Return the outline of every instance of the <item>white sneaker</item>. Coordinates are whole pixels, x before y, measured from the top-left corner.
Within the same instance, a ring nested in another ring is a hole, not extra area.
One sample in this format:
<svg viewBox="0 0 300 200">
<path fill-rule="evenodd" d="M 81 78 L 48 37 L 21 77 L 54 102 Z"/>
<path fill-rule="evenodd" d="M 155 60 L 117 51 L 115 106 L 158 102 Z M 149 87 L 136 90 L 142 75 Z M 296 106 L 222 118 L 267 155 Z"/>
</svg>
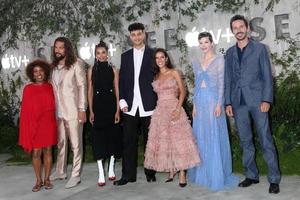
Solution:
<svg viewBox="0 0 300 200">
<path fill-rule="evenodd" d="M 68 181 L 66 185 L 65 186 L 66 189 L 72 188 L 76 186 L 81 182 L 81 178 L 79 177 L 71 177 Z"/>
<path fill-rule="evenodd" d="M 49 178 L 50 178 L 51 181 L 60 180 L 67 179 L 67 174 L 62 174 L 60 175 L 55 172 L 51 174 Z"/>
</svg>

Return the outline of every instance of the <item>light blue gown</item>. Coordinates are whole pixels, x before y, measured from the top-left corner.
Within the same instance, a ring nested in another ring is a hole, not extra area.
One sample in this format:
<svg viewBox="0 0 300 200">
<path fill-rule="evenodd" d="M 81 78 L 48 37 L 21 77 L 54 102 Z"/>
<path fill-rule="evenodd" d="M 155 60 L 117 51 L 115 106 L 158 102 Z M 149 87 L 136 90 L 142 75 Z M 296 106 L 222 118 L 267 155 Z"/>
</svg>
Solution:
<svg viewBox="0 0 300 200">
<path fill-rule="evenodd" d="M 190 181 L 215 191 L 229 188 L 237 186 L 240 179 L 232 174 L 232 162 L 230 145 L 229 140 L 223 100 L 224 86 L 224 57 L 221 55 L 217 55 L 204 71 L 198 59 L 192 62 L 195 78 L 195 85 L 193 102 L 196 109 L 196 115 L 193 120 L 193 131 L 197 144 L 201 160 L 201 164 L 198 166 L 188 170 L 188 177 Z M 217 118 L 214 114 L 215 109 L 217 104 L 221 105 L 222 111 L 221 115 Z"/>
</svg>

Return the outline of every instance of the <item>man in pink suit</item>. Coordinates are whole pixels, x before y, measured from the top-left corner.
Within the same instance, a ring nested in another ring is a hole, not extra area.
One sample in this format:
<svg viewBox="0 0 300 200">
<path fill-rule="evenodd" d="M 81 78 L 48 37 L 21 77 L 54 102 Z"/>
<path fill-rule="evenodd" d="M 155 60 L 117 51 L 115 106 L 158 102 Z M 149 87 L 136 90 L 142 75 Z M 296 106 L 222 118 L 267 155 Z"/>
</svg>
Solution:
<svg viewBox="0 0 300 200">
<path fill-rule="evenodd" d="M 82 61 L 77 58 L 71 43 L 69 39 L 64 37 L 59 37 L 54 41 L 53 58 L 53 69 L 51 77 L 51 83 L 52 83 L 56 100 L 58 133 L 58 146 L 56 170 L 50 177 L 51 180 L 66 179 L 67 177 L 67 163 L 68 141 L 69 139 L 73 153 L 73 163 L 71 177 L 64 188 L 71 188 L 77 186 L 81 180 L 80 176 L 82 167 L 82 153 L 83 155 L 82 139 L 83 123 L 86 122 L 87 94 L 86 72 Z"/>
</svg>

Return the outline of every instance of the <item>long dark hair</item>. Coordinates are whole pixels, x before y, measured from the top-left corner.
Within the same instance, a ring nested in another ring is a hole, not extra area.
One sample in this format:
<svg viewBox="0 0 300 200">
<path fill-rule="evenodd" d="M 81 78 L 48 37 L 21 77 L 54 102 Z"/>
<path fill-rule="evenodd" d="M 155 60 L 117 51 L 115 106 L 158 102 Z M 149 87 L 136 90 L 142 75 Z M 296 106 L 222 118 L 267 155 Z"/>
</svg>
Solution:
<svg viewBox="0 0 300 200">
<path fill-rule="evenodd" d="M 57 37 L 54 43 L 53 54 L 53 60 L 52 64 L 53 66 L 57 66 L 60 60 L 56 59 L 55 52 L 55 46 L 56 42 L 62 42 L 64 43 L 65 53 L 65 58 L 66 56 L 65 62 L 65 66 L 68 70 L 77 60 L 77 57 L 75 53 L 75 51 L 71 42 L 68 38 L 64 37 Z"/>
<path fill-rule="evenodd" d="M 166 50 L 162 48 L 157 48 L 155 51 L 154 56 L 153 60 L 154 58 L 153 66 L 154 64 L 154 73 L 156 76 L 159 72 L 159 67 L 156 63 L 156 57 L 157 53 L 161 53 L 160 52 L 164 54 L 165 58 L 167 58 L 166 65 L 166 67 L 170 69 L 174 68 L 174 67 L 171 62 L 170 58 Z"/>
</svg>

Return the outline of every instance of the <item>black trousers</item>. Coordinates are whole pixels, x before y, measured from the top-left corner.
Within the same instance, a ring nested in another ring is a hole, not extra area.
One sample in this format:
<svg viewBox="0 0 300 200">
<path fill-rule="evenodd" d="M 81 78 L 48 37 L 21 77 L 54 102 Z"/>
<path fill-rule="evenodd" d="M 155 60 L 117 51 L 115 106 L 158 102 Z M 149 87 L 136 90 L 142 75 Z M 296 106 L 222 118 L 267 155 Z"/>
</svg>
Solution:
<svg viewBox="0 0 300 200">
<path fill-rule="evenodd" d="M 146 146 L 148 137 L 148 131 L 150 123 L 151 117 L 152 116 L 145 117 L 141 117 L 140 118 L 139 113 L 138 110 L 135 116 L 133 116 L 125 114 L 123 116 L 123 143 L 122 166 L 122 178 L 127 180 L 132 179 L 136 179 L 137 173 L 138 150 L 138 138 L 140 133 L 143 135 L 144 151 Z M 148 177 L 152 177 L 157 173 L 153 170 L 148 169 L 144 168 L 145 175 Z"/>
</svg>

